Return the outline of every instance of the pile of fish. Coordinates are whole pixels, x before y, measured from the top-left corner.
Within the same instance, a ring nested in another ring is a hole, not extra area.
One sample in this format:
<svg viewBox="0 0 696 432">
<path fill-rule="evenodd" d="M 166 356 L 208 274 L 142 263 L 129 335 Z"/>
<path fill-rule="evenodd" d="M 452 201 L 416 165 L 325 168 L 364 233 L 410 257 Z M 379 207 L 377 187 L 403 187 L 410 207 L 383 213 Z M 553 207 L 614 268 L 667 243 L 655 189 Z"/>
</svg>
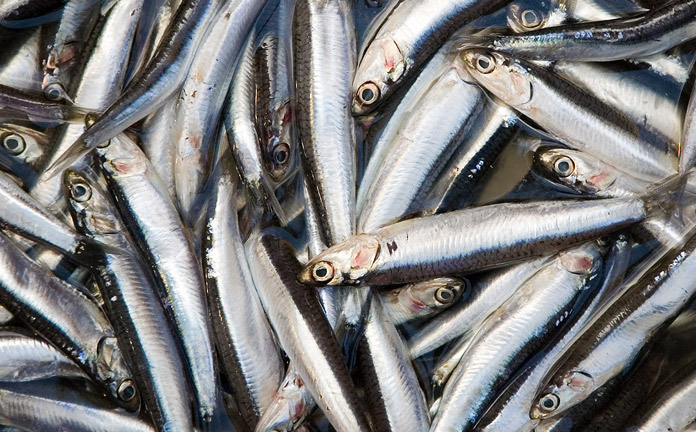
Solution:
<svg viewBox="0 0 696 432">
<path fill-rule="evenodd" d="M 341 432 L 696 431 L 696 182 L 691 170 L 696 161 L 696 50 L 696 0 L 0 0 L 0 389 L 0 423 L 3 431 L 337 431 Z"/>
</svg>

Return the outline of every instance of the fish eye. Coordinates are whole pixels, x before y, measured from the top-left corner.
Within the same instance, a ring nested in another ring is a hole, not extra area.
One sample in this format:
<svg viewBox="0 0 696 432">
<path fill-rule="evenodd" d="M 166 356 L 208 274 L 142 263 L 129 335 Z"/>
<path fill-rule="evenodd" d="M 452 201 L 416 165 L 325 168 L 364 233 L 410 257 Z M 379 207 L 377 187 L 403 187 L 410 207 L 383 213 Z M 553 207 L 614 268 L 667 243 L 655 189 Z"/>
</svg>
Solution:
<svg viewBox="0 0 696 432">
<path fill-rule="evenodd" d="M 53 83 L 49 85 L 44 89 L 44 94 L 46 98 L 52 101 L 59 101 L 63 99 L 64 90 L 61 84 L 57 83 Z"/>
<path fill-rule="evenodd" d="M 545 395 L 540 399 L 539 403 L 539 407 L 543 410 L 547 412 L 551 412 L 555 411 L 558 407 L 560 403 L 559 397 L 554 394 L 550 393 Z"/>
<path fill-rule="evenodd" d="M 122 400 L 126 402 L 130 401 L 134 398 L 136 394 L 136 390 L 134 384 L 132 380 L 128 379 L 123 381 L 120 385 L 118 389 L 118 397 Z"/>
<path fill-rule="evenodd" d="M 92 191 L 90 186 L 85 183 L 81 182 L 76 182 L 71 185 L 70 188 L 71 197 L 78 202 L 84 202 L 90 199 L 92 195 Z"/>
<path fill-rule="evenodd" d="M 14 133 L 9 133 L 2 138 L 2 144 L 4 148 L 14 155 L 18 155 L 22 153 L 26 148 L 26 143 L 24 139 L 21 135 Z"/>
<path fill-rule="evenodd" d="M 375 103 L 379 97 L 380 91 L 377 85 L 372 82 L 364 82 L 358 89 L 357 94 L 361 104 L 367 106 L 371 105 Z"/>
<path fill-rule="evenodd" d="M 573 173 L 575 169 L 575 165 L 572 159 L 566 156 L 565 156 L 556 160 L 554 164 L 554 168 L 557 174 L 562 177 L 568 177 Z"/>
<path fill-rule="evenodd" d="M 274 164 L 281 166 L 285 164 L 289 161 L 290 149 L 288 145 L 284 143 L 281 143 L 273 148 L 272 153 L 272 159 Z"/>
<path fill-rule="evenodd" d="M 481 73 L 486 74 L 491 73 L 495 68 L 495 63 L 492 57 L 485 55 L 478 55 L 475 62 L 475 66 L 477 70 Z"/>
<path fill-rule="evenodd" d="M 314 265 L 312 271 L 312 275 L 314 280 L 320 282 L 326 282 L 332 279 L 333 277 L 334 270 L 331 264 L 327 262 L 323 261 Z"/>
<path fill-rule="evenodd" d="M 536 28 L 542 24 L 542 17 L 539 12 L 532 9 L 527 9 L 522 12 L 521 17 L 521 22 L 524 27 L 529 28 Z"/>
<path fill-rule="evenodd" d="M 455 300 L 455 294 L 451 287 L 447 286 L 443 286 L 436 291 L 435 295 L 435 299 L 439 302 L 444 304 L 448 304 Z"/>
</svg>

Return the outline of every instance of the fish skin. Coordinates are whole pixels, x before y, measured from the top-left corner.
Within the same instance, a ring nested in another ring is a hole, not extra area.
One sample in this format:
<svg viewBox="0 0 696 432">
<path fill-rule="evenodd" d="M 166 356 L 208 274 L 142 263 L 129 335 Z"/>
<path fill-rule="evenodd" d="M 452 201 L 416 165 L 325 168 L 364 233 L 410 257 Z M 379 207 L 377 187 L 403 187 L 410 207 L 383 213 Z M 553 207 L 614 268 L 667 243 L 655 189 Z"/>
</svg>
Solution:
<svg viewBox="0 0 696 432">
<path fill-rule="evenodd" d="M 367 432 L 371 430 L 353 384 L 334 333 L 324 315 L 317 294 L 301 285 L 295 278 L 300 266 L 296 259 L 294 250 L 283 240 L 262 233 L 251 238 L 246 245 L 247 255 L 259 295 L 281 345 L 301 376 L 305 384 L 323 412 L 338 432 Z"/>
<path fill-rule="evenodd" d="M 470 431 L 479 420 L 487 408 L 512 375 L 562 327 L 572 310 L 577 307 L 580 294 L 588 288 L 589 280 L 601 271 L 603 261 L 601 248 L 595 241 L 587 244 L 562 252 L 545 267 L 529 279 L 483 324 L 483 328 L 479 330 L 445 386 L 442 397 L 442 402 L 433 421 L 431 431 L 443 432 Z"/>
<path fill-rule="evenodd" d="M 204 421 L 208 421 L 214 416 L 218 393 L 217 379 L 212 334 L 208 320 L 208 313 L 204 296 L 205 282 L 189 233 L 170 199 L 166 188 L 155 174 L 152 166 L 140 149 L 123 134 L 109 141 L 108 145 L 98 148 L 100 170 L 106 178 L 109 191 L 117 205 L 126 226 L 131 233 L 143 259 L 148 263 L 160 292 L 160 298 L 183 348 L 199 409 L 198 414 Z"/>
<path fill-rule="evenodd" d="M 103 264 L 96 269 L 95 274 L 105 305 L 105 310 L 115 330 L 134 375 L 141 399 L 159 430 L 188 430 L 193 428 L 193 420 L 191 415 L 190 392 L 183 360 L 159 299 L 154 282 L 137 254 L 117 211 L 116 207 L 98 183 L 87 179 L 84 174 L 66 171 L 65 184 L 70 198 L 71 212 L 77 226 L 83 233 L 100 242 L 128 252 L 118 254 L 104 253 Z"/>
</svg>

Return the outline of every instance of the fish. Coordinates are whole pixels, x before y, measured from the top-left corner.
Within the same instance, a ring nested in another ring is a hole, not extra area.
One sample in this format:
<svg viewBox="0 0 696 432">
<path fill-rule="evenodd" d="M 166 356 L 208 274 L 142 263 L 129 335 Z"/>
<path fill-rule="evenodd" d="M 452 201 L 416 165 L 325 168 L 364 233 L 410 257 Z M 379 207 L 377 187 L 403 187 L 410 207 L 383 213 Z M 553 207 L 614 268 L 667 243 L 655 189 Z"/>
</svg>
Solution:
<svg viewBox="0 0 696 432">
<path fill-rule="evenodd" d="M 458 278 L 438 278 L 427 281 L 408 285 L 387 291 L 379 290 L 380 301 L 384 310 L 391 319 L 392 324 L 400 324 L 413 320 L 426 318 L 439 313 L 467 297 L 468 289 L 468 282 Z"/>
<path fill-rule="evenodd" d="M 479 17 L 505 6 L 510 1 L 504 0 L 485 1 L 473 0 L 459 0 L 448 3 L 433 1 L 419 1 L 398 0 L 385 16 L 372 24 L 375 30 L 372 37 L 361 50 L 360 60 L 352 87 L 352 110 L 355 115 L 365 115 L 375 110 L 386 100 L 432 57 L 440 46 L 459 28 Z"/>
<path fill-rule="evenodd" d="M 602 270 L 603 252 L 597 243 L 593 242 L 561 253 L 544 268 L 525 282 L 486 322 L 476 335 L 443 389 L 442 402 L 433 421 L 430 431 L 468 431 L 472 429 L 515 370 L 533 355 L 567 320 L 578 300 L 581 293 L 588 289 L 589 279 Z"/>
<path fill-rule="evenodd" d="M 317 293 L 307 289 L 295 279 L 301 267 L 295 256 L 295 252 L 288 243 L 267 233 L 258 233 L 246 242 L 246 249 L 252 274 L 259 295 L 280 343 L 320 408 L 337 431 L 366 432 L 371 430 L 345 363 L 340 348 L 332 330 L 322 311 Z"/>
<path fill-rule="evenodd" d="M 675 158 L 666 152 L 651 146 L 637 135 L 635 125 L 620 112 L 588 94 L 574 85 L 541 67 L 522 60 L 514 59 L 503 53 L 480 50 L 464 51 L 471 76 L 486 89 L 545 129 L 550 135 L 574 149 L 590 153 L 632 176 L 652 182 L 662 181 L 676 172 Z M 603 145 L 608 141 L 613 145 Z M 558 118 L 566 119 L 559 123 Z"/>
<path fill-rule="evenodd" d="M 603 62 L 647 56 L 665 51 L 692 38 L 691 30 L 696 24 L 694 17 L 695 5 L 689 1 L 677 1 L 664 4 L 660 7 L 623 18 L 616 18 L 604 21 L 568 24 L 530 31 L 519 35 L 500 35 L 482 43 L 497 51 L 533 59 L 548 60 L 598 61 Z"/>
<path fill-rule="evenodd" d="M 47 270 L 35 263 L 25 254 L 15 246 L 7 236 L 0 234 L 0 258 L 3 264 L 0 268 L 2 272 L 0 287 L 0 303 L 15 316 L 49 341 L 83 369 L 94 380 L 98 383 L 114 401 L 131 410 L 135 410 L 139 402 L 138 393 L 130 371 L 125 361 L 114 331 L 99 307 L 77 289 L 54 276 Z"/>
<path fill-rule="evenodd" d="M 212 334 L 208 320 L 208 313 L 204 292 L 205 282 L 189 233 L 169 197 L 167 189 L 156 176 L 150 163 L 135 143 L 123 134 L 98 149 L 100 170 L 106 179 L 108 189 L 117 206 L 126 226 L 131 233 L 141 256 L 149 266 L 156 282 L 162 303 L 181 343 L 198 405 L 197 413 L 203 421 L 210 421 L 214 415 L 218 394 Z"/>
<path fill-rule="evenodd" d="M 12 328 L 4 328 L 0 333 L 0 351 L 4 360 L 0 372 L 0 382 L 25 382 L 49 378 L 57 376 L 67 378 L 76 378 L 87 379 L 85 372 L 73 361 L 52 345 L 34 336 L 23 334 L 28 332 L 20 330 L 16 331 Z"/>
<path fill-rule="evenodd" d="M 214 173 L 216 183 L 214 197 L 209 205 L 203 242 L 202 261 L 205 272 L 208 302 L 219 359 L 219 366 L 224 380 L 228 383 L 243 419 L 249 430 L 253 430 L 266 410 L 270 410 L 273 398 L 280 385 L 285 373 L 285 365 L 257 292 L 247 259 L 239 227 L 235 201 L 237 182 L 230 171 L 233 167 L 225 166 L 223 173 Z M 224 155 L 229 161 L 230 155 L 228 150 Z"/>
<path fill-rule="evenodd" d="M 383 227 L 371 233 L 360 234 L 326 250 L 307 263 L 298 277 L 302 283 L 313 285 L 368 284 L 383 285 L 418 281 L 430 278 L 491 268 L 523 259 L 551 253 L 645 220 L 650 212 L 648 202 L 633 198 L 615 198 L 601 201 L 553 201 L 493 204 L 407 220 Z M 475 237 L 467 234 L 471 232 L 478 233 Z M 500 226 L 509 227 L 501 231 Z"/>
<path fill-rule="evenodd" d="M 69 191 L 71 211 L 75 224 L 83 233 L 100 242 L 130 252 L 115 254 L 104 252 L 103 263 L 95 272 L 108 317 L 114 327 L 137 384 L 140 397 L 151 416 L 154 424 L 161 430 L 187 430 L 193 428 L 188 386 L 184 361 L 178 350 L 176 340 L 166 318 L 164 309 L 160 303 L 154 282 L 139 257 L 115 206 L 98 182 L 91 181 L 82 173 L 67 171 L 65 175 L 65 187 Z"/>
<path fill-rule="evenodd" d="M 584 400 L 592 392 L 628 368 L 635 360 L 642 347 L 646 345 L 660 328 L 666 326 L 687 305 L 692 293 L 696 289 L 688 280 L 689 267 L 692 262 L 692 250 L 696 245 L 696 240 L 689 234 L 687 243 L 671 251 L 636 282 L 630 285 L 620 298 L 611 304 L 569 349 L 567 357 L 554 366 L 555 372 L 546 382 L 535 400 L 529 413 L 532 418 L 545 418 L 556 416 Z M 597 360 L 605 357 L 607 352 L 611 352 L 611 361 Z M 655 314 L 656 307 L 661 312 Z"/>
</svg>

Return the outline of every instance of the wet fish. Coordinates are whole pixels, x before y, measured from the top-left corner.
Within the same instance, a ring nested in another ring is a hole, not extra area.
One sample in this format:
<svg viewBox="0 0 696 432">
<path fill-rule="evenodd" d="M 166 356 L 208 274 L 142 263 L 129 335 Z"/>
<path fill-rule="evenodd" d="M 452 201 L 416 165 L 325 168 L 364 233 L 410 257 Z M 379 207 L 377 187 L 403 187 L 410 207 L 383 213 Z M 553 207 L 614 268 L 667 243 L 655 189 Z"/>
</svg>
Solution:
<svg viewBox="0 0 696 432">
<path fill-rule="evenodd" d="M 117 205 L 126 225 L 138 247 L 141 255 L 151 268 L 160 292 L 160 297 L 175 328 L 179 340 L 182 344 L 198 405 L 197 411 L 202 419 L 208 421 L 213 417 L 217 400 L 217 384 L 211 332 L 207 318 L 208 313 L 204 296 L 205 282 L 188 231 L 170 200 L 166 189 L 157 177 L 150 163 L 139 148 L 123 134 L 98 149 L 101 171 L 107 179 L 109 191 Z"/>
<path fill-rule="evenodd" d="M 621 113 L 554 74 L 539 66 L 496 52 L 473 50 L 464 52 L 472 78 L 496 96 L 538 124 L 553 136 L 576 150 L 585 151 L 603 159 L 615 167 L 635 177 L 654 182 L 664 179 L 676 172 L 674 158 L 663 150 L 652 147 L 638 136 L 634 125 Z"/>
<path fill-rule="evenodd" d="M 161 430 L 187 430 L 193 428 L 189 392 L 183 358 L 179 354 L 177 343 L 165 316 L 165 312 L 159 301 L 155 285 L 139 258 L 114 205 L 96 181 L 89 181 L 83 174 L 67 171 L 65 178 L 66 187 L 69 192 L 71 209 L 75 224 L 83 232 L 95 240 L 127 252 L 117 254 L 104 253 L 103 264 L 97 268 L 96 275 L 107 314 L 117 333 L 120 343 L 131 366 L 141 399 L 151 416 L 154 424 Z"/>
<path fill-rule="evenodd" d="M 540 348 L 567 319 L 582 292 L 588 287 L 589 279 L 601 271 L 602 259 L 600 249 L 595 242 L 563 252 L 546 267 L 529 279 L 519 289 L 484 325 L 474 338 L 443 390 L 442 402 L 433 421 L 431 431 L 470 431 L 515 370 Z"/>
<path fill-rule="evenodd" d="M 316 285 L 363 284 L 388 284 L 405 283 L 446 275 L 494 267 L 526 258 L 547 254 L 594 237 L 598 237 L 646 219 L 650 211 L 648 202 L 638 199 L 616 199 L 580 202 L 549 201 L 541 202 L 495 204 L 407 220 L 383 227 L 369 234 L 360 234 L 323 252 L 311 260 L 299 275 L 301 282 Z"/>
<path fill-rule="evenodd" d="M 438 278 L 428 281 L 408 285 L 387 291 L 379 291 L 380 300 L 383 308 L 394 324 L 401 324 L 416 319 L 422 319 L 434 315 L 460 301 L 460 297 L 466 297 L 465 291 L 468 291 L 467 282 L 457 278 Z"/>
<path fill-rule="evenodd" d="M 360 403 L 338 344 L 331 328 L 322 311 L 318 296 L 298 283 L 295 276 L 301 268 L 289 244 L 268 234 L 261 234 L 247 242 L 247 254 L 257 290 L 281 345 L 297 369 L 305 384 L 323 412 L 337 431 L 371 431 Z M 310 337 L 298 337 L 306 334 Z"/>
<path fill-rule="evenodd" d="M 585 399 L 592 392 L 628 368 L 635 360 L 642 347 L 648 343 L 658 330 L 667 324 L 685 307 L 696 288 L 690 281 L 689 276 L 693 249 L 696 245 L 696 238 L 691 238 L 684 246 L 676 248 L 634 284 L 595 321 L 569 349 L 567 358 L 554 367 L 557 371 L 546 382 L 545 387 L 535 401 L 530 414 L 534 418 L 545 418 L 560 414 Z"/>
<path fill-rule="evenodd" d="M 496 10 L 507 4 L 507 0 L 482 1 L 476 0 L 459 0 L 452 2 L 398 0 L 393 7 L 384 18 L 372 24 L 376 29 L 373 37 L 361 51 L 360 61 L 352 88 L 353 97 L 352 108 L 354 115 L 365 115 L 379 106 L 388 98 L 418 70 L 456 30 L 480 16 Z"/>
</svg>

